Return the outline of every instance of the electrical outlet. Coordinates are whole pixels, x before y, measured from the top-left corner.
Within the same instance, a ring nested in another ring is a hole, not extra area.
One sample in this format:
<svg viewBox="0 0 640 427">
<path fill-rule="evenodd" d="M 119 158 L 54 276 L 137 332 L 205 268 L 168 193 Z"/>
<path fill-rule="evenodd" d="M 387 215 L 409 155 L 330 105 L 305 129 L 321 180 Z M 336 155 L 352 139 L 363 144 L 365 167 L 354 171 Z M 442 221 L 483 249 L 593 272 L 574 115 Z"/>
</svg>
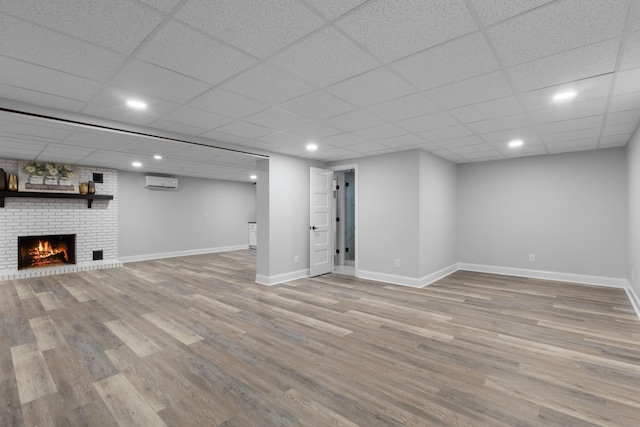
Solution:
<svg viewBox="0 0 640 427">
<path fill-rule="evenodd" d="M 395 259 L 395 263 L 394 264 L 396 268 L 399 268 L 400 266 L 400 261 L 399 259 Z"/>
<path fill-rule="evenodd" d="M 294 263 L 297 264 L 299 263 L 299 256 L 294 256 Z"/>
<path fill-rule="evenodd" d="M 529 254 L 529 261 L 531 262 L 535 262 L 535 254 Z"/>
</svg>

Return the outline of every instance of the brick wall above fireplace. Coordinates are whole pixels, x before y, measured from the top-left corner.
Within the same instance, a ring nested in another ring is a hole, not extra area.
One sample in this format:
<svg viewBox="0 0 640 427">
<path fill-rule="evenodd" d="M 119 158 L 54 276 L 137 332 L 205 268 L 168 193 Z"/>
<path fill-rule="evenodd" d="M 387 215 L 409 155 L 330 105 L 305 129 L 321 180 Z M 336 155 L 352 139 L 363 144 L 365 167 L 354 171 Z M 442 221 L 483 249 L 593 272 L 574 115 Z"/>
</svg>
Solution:
<svg viewBox="0 0 640 427">
<path fill-rule="evenodd" d="M 97 200 L 93 202 L 92 209 L 88 209 L 86 200 L 62 199 L 6 198 L 5 208 L 0 209 L 0 280 L 4 280 L 113 267 L 123 265 L 118 260 L 117 170 L 110 169 L 75 166 L 81 182 L 92 180 L 93 173 L 102 173 L 104 183 L 96 183 L 96 194 L 110 194 L 114 196 L 114 200 Z M 49 235 L 56 234 L 76 234 L 76 264 L 23 270 L 18 269 L 18 236 Z M 0 160 L 0 167 L 8 174 L 18 172 L 18 160 Z M 94 251 L 103 251 L 103 260 L 94 260 Z"/>
</svg>

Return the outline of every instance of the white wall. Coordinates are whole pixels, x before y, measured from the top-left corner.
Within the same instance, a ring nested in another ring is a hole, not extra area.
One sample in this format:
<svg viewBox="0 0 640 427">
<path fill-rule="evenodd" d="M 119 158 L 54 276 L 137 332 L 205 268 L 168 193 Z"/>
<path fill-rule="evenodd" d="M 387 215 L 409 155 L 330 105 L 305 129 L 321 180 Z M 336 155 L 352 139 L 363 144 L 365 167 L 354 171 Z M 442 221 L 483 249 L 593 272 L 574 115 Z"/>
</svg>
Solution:
<svg viewBox="0 0 640 427">
<path fill-rule="evenodd" d="M 452 271 L 458 261 L 457 242 L 457 166 L 450 162 L 420 150 L 420 222 L 419 226 L 420 236 L 420 277 L 426 277 L 428 282 Z M 432 277 L 428 277 L 438 272 L 442 272 Z"/>
<path fill-rule="evenodd" d="M 610 149 L 594 151 L 459 165 L 458 223 L 459 261 L 464 263 L 612 278 L 626 278 L 627 252 L 627 185 L 625 149 Z M 535 254 L 536 262 L 528 262 L 528 254 Z"/>
<path fill-rule="evenodd" d="M 310 167 L 326 168 L 326 163 L 276 154 L 270 154 L 268 168 L 259 163 L 259 180 L 264 180 L 264 174 L 268 172 L 268 186 L 262 182 L 258 183 L 258 218 L 257 222 L 258 230 L 257 268 L 256 281 L 265 284 L 272 284 L 308 275 L 309 271 L 309 205 Z M 298 263 L 293 262 L 296 256 L 300 257 Z"/>
<path fill-rule="evenodd" d="M 628 245 L 628 278 L 636 297 L 640 296 L 640 129 L 638 129 L 627 147 L 628 213 L 629 224 Z"/>
<path fill-rule="evenodd" d="M 248 247 L 248 221 L 255 221 L 256 199 L 256 191 L 254 183 L 247 183 L 184 177 L 179 177 L 179 190 L 153 190 L 145 188 L 145 174 L 120 171 L 118 182 L 119 206 L 118 214 L 119 220 L 118 239 L 120 260 L 129 261 L 207 252 Z"/>
</svg>

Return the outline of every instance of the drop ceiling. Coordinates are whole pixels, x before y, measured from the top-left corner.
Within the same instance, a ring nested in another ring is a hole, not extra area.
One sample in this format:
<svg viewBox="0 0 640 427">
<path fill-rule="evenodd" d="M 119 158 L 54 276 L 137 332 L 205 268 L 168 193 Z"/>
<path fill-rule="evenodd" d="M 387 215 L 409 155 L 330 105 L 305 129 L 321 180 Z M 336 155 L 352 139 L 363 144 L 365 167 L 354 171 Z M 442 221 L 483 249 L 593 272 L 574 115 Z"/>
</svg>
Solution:
<svg viewBox="0 0 640 427">
<path fill-rule="evenodd" d="M 0 8 L 0 107 L 126 130 L 131 133 L 112 132 L 5 112 L 0 113 L 0 157 L 81 164 L 132 170 L 131 161 L 141 161 L 146 172 L 248 181 L 258 157 L 241 154 L 273 152 L 325 161 L 334 161 L 419 148 L 456 163 L 472 162 L 625 146 L 638 127 L 640 116 L 640 4 L 635 0 L 378 0 L 82 0 L 2 0 Z M 576 90 L 576 98 L 562 104 L 551 101 L 554 93 Z M 147 111 L 133 111 L 124 104 L 130 97 L 147 102 Z M 317 152 L 306 152 L 305 145 L 313 140 L 318 146 Z M 525 143 L 515 150 L 507 145 L 514 138 Z M 161 153 L 161 162 L 151 158 Z"/>
</svg>

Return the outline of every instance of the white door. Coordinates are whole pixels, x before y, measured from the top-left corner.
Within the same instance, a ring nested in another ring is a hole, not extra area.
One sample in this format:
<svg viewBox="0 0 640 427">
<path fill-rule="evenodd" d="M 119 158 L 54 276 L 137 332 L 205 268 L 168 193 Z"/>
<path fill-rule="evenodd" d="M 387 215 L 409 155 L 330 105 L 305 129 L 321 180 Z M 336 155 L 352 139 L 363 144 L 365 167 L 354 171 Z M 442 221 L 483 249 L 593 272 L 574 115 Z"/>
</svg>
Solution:
<svg viewBox="0 0 640 427">
<path fill-rule="evenodd" d="M 333 173 L 324 169 L 310 168 L 310 276 L 316 276 L 332 272 L 333 268 L 332 239 L 332 228 L 331 213 L 333 190 Z"/>
</svg>

